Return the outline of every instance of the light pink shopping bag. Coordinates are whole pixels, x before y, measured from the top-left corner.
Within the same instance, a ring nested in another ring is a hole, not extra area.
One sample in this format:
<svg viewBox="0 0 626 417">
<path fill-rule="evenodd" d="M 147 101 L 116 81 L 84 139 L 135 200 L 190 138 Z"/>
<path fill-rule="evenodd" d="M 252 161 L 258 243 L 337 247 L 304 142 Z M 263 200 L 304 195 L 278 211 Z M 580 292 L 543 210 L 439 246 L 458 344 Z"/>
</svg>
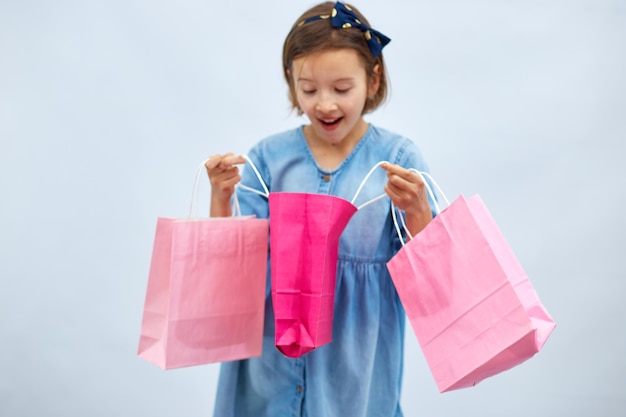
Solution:
<svg viewBox="0 0 626 417">
<path fill-rule="evenodd" d="M 331 341 L 339 238 L 345 227 L 357 208 L 347 200 L 328 195 L 281 192 L 274 192 L 269 194 L 272 299 L 275 318 L 275 345 L 287 357 L 298 357 Z"/>
<path fill-rule="evenodd" d="M 158 218 L 144 309 L 138 353 L 140 357 L 164 369 L 168 369 L 261 356 L 268 250 L 268 220 L 237 216 L 226 218 L 184 219 Z"/>
<path fill-rule="evenodd" d="M 482 380 L 518 365 L 535 355 L 542 347 L 556 325 L 542 304 L 524 271 L 480 197 L 476 195 L 466 199 L 461 196 L 435 217 L 426 228 L 408 242 L 388 263 L 388 268 L 408 317 L 440 392 L 473 386 Z"/>
</svg>

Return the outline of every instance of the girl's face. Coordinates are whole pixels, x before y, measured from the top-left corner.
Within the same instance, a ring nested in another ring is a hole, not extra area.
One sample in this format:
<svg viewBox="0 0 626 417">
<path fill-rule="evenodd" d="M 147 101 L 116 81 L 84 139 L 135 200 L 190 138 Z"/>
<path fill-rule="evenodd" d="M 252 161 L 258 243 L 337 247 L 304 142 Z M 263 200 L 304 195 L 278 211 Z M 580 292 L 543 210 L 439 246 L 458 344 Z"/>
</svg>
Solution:
<svg viewBox="0 0 626 417">
<path fill-rule="evenodd" d="M 369 81 L 364 66 L 357 52 L 351 49 L 339 49 L 318 52 L 294 59 L 292 65 L 293 73 L 292 75 L 298 104 L 311 122 L 311 127 L 307 133 L 307 138 L 319 146 L 324 144 L 334 146 L 342 144 L 352 145 L 358 142 L 367 129 L 367 125 L 362 118 L 362 113 L 367 97 L 374 94 L 379 87 L 378 76 Z"/>
</svg>

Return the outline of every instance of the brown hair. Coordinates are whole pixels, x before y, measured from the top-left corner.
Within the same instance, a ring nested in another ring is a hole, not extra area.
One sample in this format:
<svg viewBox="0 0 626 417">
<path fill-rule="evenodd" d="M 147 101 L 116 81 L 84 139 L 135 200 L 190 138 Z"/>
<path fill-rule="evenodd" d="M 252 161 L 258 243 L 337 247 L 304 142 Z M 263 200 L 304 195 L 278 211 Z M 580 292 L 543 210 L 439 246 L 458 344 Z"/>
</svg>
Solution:
<svg viewBox="0 0 626 417">
<path fill-rule="evenodd" d="M 292 106 L 301 115 L 302 111 L 299 107 L 296 96 L 295 87 L 292 76 L 292 64 L 294 59 L 313 53 L 331 49 L 342 49 L 346 48 L 356 50 L 364 65 L 369 82 L 374 77 L 378 76 L 380 80 L 379 88 L 373 97 L 368 97 L 364 106 L 363 114 L 373 111 L 386 99 L 388 90 L 387 76 L 382 53 L 377 58 L 372 55 L 363 32 L 359 28 L 337 29 L 332 27 L 329 19 L 316 20 L 303 24 L 304 20 L 311 17 L 323 15 L 331 15 L 335 2 L 325 2 L 315 6 L 303 13 L 293 26 L 285 40 L 283 48 L 283 73 L 289 87 L 289 98 Z M 369 26 L 367 19 L 353 6 L 347 4 L 362 22 Z M 379 73 L 375 72 L 375 65 L 379 65 Z"/>
</svg>

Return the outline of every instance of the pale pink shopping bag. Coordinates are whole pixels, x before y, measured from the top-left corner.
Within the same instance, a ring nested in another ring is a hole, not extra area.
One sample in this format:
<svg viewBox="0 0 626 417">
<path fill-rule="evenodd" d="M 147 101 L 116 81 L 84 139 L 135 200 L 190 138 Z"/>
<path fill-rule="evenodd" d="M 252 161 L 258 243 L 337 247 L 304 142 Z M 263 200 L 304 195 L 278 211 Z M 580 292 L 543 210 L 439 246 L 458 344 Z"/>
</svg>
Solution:
<svg viewBox="0 0 626 417">
<path fill-rule="evenodd" d="M 268 234 L 268 220 L 250 217 L 210 218 L 199 219 L 190 217 L 180 219 L 158 218 L 144 309 L 138 353 L 140 357 L 164 369 L 168 369 L 248 358 L 261 355 L 267 268 Z"/>
<path fill-rule="evenodd" d="M 357 207 L 354 203 L 362 190 L 365 183 L 372 173 L 382 162 L 370 169 L 351 201 L 330 195 L 290 192 L 268 192 L 257 169 L 251 164 L 265 190 L 262 194 L 269 198 L 270 230 L 271 290 L 275 327 L 275 346 L 287 357 L 299 357 L 332 341 L 333 317 L 338 254 L 339 238 L 352 216 L 360 209 L 384 197 L 380 195 Z"/>
<path fill-rule="evenodd" d="M 412 327 L 440 392 L 444 392 L 472 386 L 483 380 L 520 364 L 535 355 L 542 347 L 556 325 L 540 301 L 527 276 L 485 205 L 477 194 L 467 199 L 461 196 L 436 216 L 427 227 L 409 241 L 388 263 L 388 268 Z"/>
</svg>

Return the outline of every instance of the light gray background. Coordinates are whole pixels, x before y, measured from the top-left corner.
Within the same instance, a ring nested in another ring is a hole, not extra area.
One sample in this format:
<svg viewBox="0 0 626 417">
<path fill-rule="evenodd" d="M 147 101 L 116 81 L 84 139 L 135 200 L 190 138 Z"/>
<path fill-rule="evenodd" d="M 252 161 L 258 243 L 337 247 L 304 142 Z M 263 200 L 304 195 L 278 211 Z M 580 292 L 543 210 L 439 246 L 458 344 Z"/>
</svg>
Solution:
<svg viewBox="0 0 626 417">
<path fill-rule="evenodd" d="M 207 155 L 228 151 L 243 153 L 261 137 L 305 122 L 289 113 L 280 61 L 282 42 L 291 24 L 313 1 L 216 2 L 0 0 L 0 416 L 209 416 L 214 402 L 218 364 L 165 372 L 135 356 L 157 216 L 185 216 L 195 169 Z M 626 2 L 617 0 L 413 1 L 360 1 L 356 4 L 377 28 L 394 39 L 385 51 L 392 87 L 391 101 L 367 120 L 410 136 L 421 147 L 435 176 L 449 196 L 481 194 L 558 326 L 542 351 L 527 363 L 469 389 L 439 395 L 410 328 L 407 333 L 403 404 L 406 416 L 623 416 L 626 411 L 626 366 L 624 237 L 626 96 Z M 203 206 L 208 209 L 208 181 L 202 182 Z"/>
</svg>

